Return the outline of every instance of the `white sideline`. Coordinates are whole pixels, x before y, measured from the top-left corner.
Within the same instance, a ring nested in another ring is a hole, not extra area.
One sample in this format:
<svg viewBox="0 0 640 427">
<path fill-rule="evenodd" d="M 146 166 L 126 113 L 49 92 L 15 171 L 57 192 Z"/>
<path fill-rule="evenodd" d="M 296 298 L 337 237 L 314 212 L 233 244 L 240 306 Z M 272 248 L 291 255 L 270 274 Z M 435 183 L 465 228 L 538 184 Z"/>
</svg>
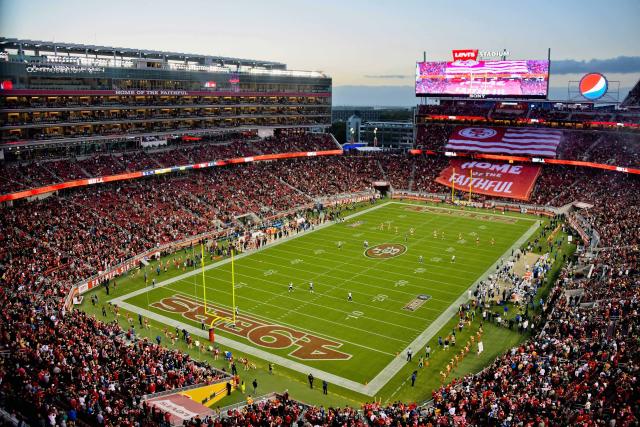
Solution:
<svg viewBox="0 0 640 427">
<path fill-rule="evenodd" d="M 408 349 L 412 349 L 418 355 L 426 345 L 449 320 L 457 313 L 459 305 L 467 301 L 467 289 L 451 305 L 406 347 L 402 354 L 395 358 L 386 366 L 367 384 L 363 384 L 341 377 L 284 357 L 267 352 L 255 346 L 243 343 L 220 335 L 216 336 L 216 341 L 221 344 L 273 363 L 286 367 L 304 374 L 312 373 L 316 378 L 321 378 L 331 383 L 368 396 L 375 396 L 406 364 L 405 354 Z M 152 290 L 150 285 L 109 301 L 133 313 L 139 313 L 151 319 L 170 325 L 176 325 L 187 330 L 193 335 L 199 336 L 208 340 L 208 332 L 162 315 L 125 302 L 126 300 Z M 329 221 L 307 231 L 283 238 L 257 249 L 240 254 L 234 259 L 241 259 L 255 253 L 335 224 Z M 540 225 L 540 221 L 536 220 L 534 224 L 503 254 L 502 258 L 508 257 L 511 250 L 520 246 L 530 238 Z M 412 204 L 395 201 L 389 201 L 344 217 L 348 220 L 392 204 L 407 205 Z M 200 270 L 193 270 L 166 280 L 156 284 L 157 288 L 163 287 L 200 273 Z M 468 289 L 472 289 L 494 271 L 499 259 L 484 272 Z M 203 269 L 210 270 L 231 262 L 229 258 L 208 265 Z M 487 215 L 503 216 L 488 213 Z M 530 220 L 526 218 L 516 218 Z"/>
</svg>

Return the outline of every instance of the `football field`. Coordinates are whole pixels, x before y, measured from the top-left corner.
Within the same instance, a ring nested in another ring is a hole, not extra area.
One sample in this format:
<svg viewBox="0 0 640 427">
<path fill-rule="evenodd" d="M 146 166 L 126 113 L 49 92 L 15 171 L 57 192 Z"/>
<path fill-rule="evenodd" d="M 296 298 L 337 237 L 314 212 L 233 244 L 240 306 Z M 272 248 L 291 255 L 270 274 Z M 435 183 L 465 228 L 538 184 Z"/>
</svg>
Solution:
<svg viewBox="0 0 640 427">
<path fill-rule="evenodd" d="M 128 310 L 152 317 L 168 325 L 169 330 L 186 327 L 205 342 L 209 332 L 201 330 L 201 321 L 214 322 L 217 343 L 299 371 L 329 378 L 357 391 L 371 394 L 384 385 L 403 365 L 406 349 L 412 348 L 415 355 L 428 342 L 435 346 L 434 334 L 457 310 L 457 305 L 468 300 L 467 290 L 515 246 L 519 247 L 537 229 L 537 221 L 532 217 L 455 209 L 398 202 L 380 203 L 351 216 L 343 222 L 325 225 L 276 242 L 258 250 L 237 256 L 234 263 L 235 281 L 235 302 L 239 312 L 236 326 L 232 327 L 223 317 L 231 317 L 232 306 L 231 265 L 229 259 L 208 265 L 203 274 L 200 268 L 166 280 L 160 274 L 155 287 L 146 287 L 112 300 Z M 206 290 L 207 313 L 202 300 Z"/>
</svg>

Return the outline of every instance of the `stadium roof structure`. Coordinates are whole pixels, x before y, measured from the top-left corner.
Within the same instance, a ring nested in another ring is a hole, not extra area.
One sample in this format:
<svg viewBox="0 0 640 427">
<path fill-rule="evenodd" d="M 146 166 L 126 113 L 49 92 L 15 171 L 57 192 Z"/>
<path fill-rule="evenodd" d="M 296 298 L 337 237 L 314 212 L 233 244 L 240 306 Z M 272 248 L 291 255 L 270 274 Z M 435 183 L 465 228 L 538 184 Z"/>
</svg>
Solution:
<svg viewBox="0 0 640 427">
<path fill-rule="evenodd" d="M 629 92 L 623 101 L 621 105 L 623 107 L 640 107 L 640 79 L 633 87 Z"/>
<path fill-rule="evenodd" d="M 268 69 L 286 70 L 286 64 L 279 62 L 218 56 L 186 53 L 141 49 L 70 43 L 0 37 L 0 49 L 15 49 L 19 51 L 29 50 L 51 52 L 58 54 L 107 55 L 115 57 L 119 56 L 134 57 L 146 59 L 175 60 L 197 62 L 204 65 L 230 65 L 254 67 L 262 67 Z"/>
</svg>

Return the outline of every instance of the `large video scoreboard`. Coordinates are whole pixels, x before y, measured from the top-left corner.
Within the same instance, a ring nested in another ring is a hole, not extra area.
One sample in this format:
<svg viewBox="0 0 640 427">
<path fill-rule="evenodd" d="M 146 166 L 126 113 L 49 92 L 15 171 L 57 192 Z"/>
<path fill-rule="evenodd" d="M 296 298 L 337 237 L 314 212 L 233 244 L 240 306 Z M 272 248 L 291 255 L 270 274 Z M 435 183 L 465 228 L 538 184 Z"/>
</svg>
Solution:
<svg viewBox="0 0 640 427">
<path fill-rule="evenodd" d="M 434 62 L 417 62 L 416 67 L 416 96 L 440 97 L 481 98 L 512 98 L 545 99 L 548 92 L 549 60 L 488 60 L 460 59 L 449 62 L 444 61 Z"/>
</svg>

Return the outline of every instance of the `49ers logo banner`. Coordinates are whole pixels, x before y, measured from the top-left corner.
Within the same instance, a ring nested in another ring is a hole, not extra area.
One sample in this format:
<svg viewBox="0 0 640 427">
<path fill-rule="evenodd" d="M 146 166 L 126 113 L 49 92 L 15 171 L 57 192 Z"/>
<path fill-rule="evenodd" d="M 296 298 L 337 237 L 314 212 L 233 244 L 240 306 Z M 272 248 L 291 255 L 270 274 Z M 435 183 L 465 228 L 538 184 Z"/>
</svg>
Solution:
<svg viewBox="0 0 640 427">
<path fill-rule="evenodd" d="M 255 345 L 271 349 L 290 349 L 288 354 L 292 357 L 304 360 L 349 360 L 352 355 L 336 350 L 344 344 L 323 338 L 285 326 L 267 323 L 261 320 L 244 315 L 239 315 L 236 320 L 236 327 L 231 327 L 222 321 L 216 324 L 217 330 L 224 331 L 247 339 Z M 205 313 L 202 303 L 189 297 L 178 295 L 174 295 L 151 304 L 154 308 L 173 313 L 181 314 L 185 318 L 199 323 L 203 319 L 207 325 L 219 318 Z M 228 318 L 233 315 L 229 310 L 218 307 L 212 307 L 217 314 Z"/>
<path fill-rule="evenodd" d="M 514 164 L 498 162 L 480 161 L 464 161 L 456 159 L 450 161 L 450 166 L 442 171 L 436 181 L 441 184 L 450 187 L 455 183 L 455 189 L 468 192 L 471 184 L 472 193 L 523 200 L 529 200 L 532 191 L 541 169 L 540 165 L 524 164 Z"/>
</svg>

